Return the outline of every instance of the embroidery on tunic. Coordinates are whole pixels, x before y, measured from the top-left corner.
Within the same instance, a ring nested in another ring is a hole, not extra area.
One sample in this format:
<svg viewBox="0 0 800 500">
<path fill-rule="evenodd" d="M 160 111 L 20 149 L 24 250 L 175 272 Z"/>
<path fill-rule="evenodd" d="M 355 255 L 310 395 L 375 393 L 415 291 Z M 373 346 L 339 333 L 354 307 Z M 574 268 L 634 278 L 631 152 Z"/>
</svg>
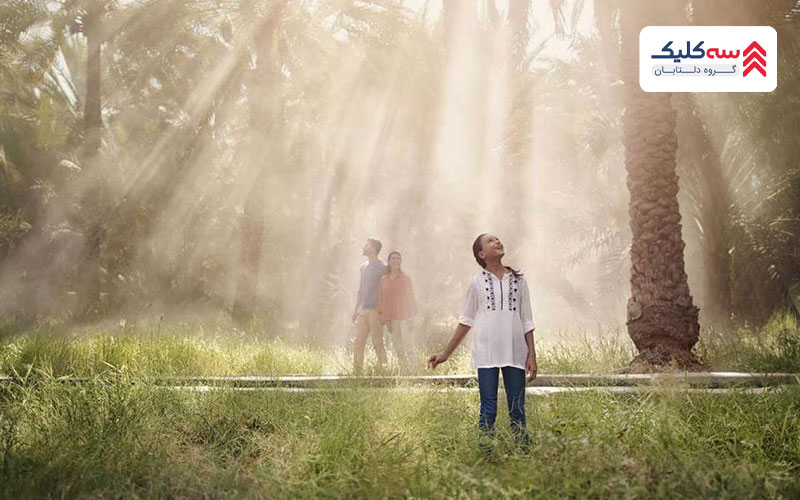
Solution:
<svg viewBox="0 0 800 500">
<path fill-rule="evenodd" d="M 483 271 L 484 279 L 486 285 L 485 288 L 488 293 L 487 298 L 488 303 L 486 308 L 495 311 L 496 309 L 496 302 L 493 283 L 490 277 L 486 271 Z"/>
<path fill-rule="evenodd" d="M 516 311 L 516 305 L 518 293 L 518 281 L 520 280 L 512 275 L 509 285 L 508 304 L 509 310 Z"/>
</svg>

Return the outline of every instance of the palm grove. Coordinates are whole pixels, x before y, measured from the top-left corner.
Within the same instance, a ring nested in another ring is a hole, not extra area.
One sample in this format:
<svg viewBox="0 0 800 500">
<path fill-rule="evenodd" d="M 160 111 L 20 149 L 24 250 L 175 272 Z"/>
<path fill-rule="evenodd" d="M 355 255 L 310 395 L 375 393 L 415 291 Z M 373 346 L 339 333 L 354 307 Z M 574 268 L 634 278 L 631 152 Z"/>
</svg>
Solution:
<svg viewBox="0 0 800 500">
<path fill-rule="evenodd" d="M 364 193 L 390 193 L 391 205 L 382 224 L 396 241 L 416 241 L 427 258 L 417 268 L 436 283 L 452 282 L 459 251 L 436 243 L 437 237 L 468 241 L 472 232 L 458 229 L 471 215 L 469 209 L 454 209 L 459 193 L 447 195 L 452 178 L 441 172 L 444 159 L 460 159 L 465 171 L 479 176 L 487 164 L 503 174 L 492 208 L 498 232 L 547 233 L 533 251 L 560 257 L 549 269 L 532 270 L 541 286 L 585 319 L 598 320 L 608 297 L 626 297 L 627 330 L 640 353 L 634 362 L 643 366 L 676 362 L 684 368 L 703 368 L 691 352 L 700 335 L 700 323 L 725 331 L 744 323 L 759 324 L 780 313 L 798 314 L 800 175 L 796 136 L 798 87 L 795 82 L 798 37 L 792 2 L 740 1 L 733 10 L 723 0 L 662 2 L 653 10 L 634 0 L 550 1 L 546 19 L 575 58 L 548 57 L 535 36 L 542 23 L 530 0 L 511 0 L 503 10 L 493 2 L 444 1 L 440 14 L 394 1 L 180 0 L 5 0 L 0 6 L 0 307 L 5 318 L 27 325 L 44 320 L 89 321 L 154 305 L 222 310 L 243 321 L 257 317 L 271 325 L 299 317 L 300 329 L 316 341 L 348 291 L 337 266 L 353 248 L 353 215 L 366 203 Z M 779 34 L 780 78 L 773 94 L 645 94 L 636 79 L 638 30 L 649 24 L 773 25 Z M 449 145 L 451 130 L 436 124 L 468 117 L 456 139 L 472 145 L 469 157 Z M 451 310 L 458 297 L 431 293 L 428 321 Z M 564 277 L 589 260 L 598 266 L 588 289 Z M 535 180 L 529 190 L 531 165 L 560 171 L 555 181 Z M 489 76 L 499 59 L 505 76 L 499 86 Z M 390 190 L 399 177 L 428 180 Z M 588 210 L 566 210 L 575 198 L 587 203 Z M 590 11 L 591 32 L 577 29 Z M 525 197 L 533 197 L 533 211 L 522 209 Z"/>
</svg>

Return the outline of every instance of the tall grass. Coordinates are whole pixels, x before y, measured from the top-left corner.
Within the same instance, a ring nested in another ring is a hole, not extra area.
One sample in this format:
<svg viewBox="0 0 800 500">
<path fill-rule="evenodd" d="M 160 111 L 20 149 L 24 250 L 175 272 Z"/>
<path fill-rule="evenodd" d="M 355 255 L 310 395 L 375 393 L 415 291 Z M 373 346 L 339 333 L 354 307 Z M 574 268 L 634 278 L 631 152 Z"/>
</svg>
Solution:
<svg viewBox="0 0 800 500">
<path fill-rule="evenodd" d="M 681 499 L 800 498 L 800 393 L 796 387 L 767 394 L 715 394 L 651 393 L 624 395 L 578 393 L 528 398 L 527 414 L 533 445 L 529 455 L 518 454 L 507 434 L 508 422 L 501 405 L 495 453 L 485 458 L 476 447 L 477 396 L 473 394 L 354 390 L 346 392 L 284 393 L 267 392 L 245 393 L 224 389 L 208 393 L 174 391 L 131 381 L 130 376 L 105 374 L 79 386 L 62 385 L 50 378 L 30 385 L 12 385 L 0 390 L 0 498 L 73 498 L 234 498 L 296 499 L 311 498 L 506 498 Z"/>
<path fill-rule="evenodd" d="M 787 314 L 773 317 L 767 325 L 761 328 L 742 327 L 733 334 L 711 330 L 705 332 L 696 349 L 699 354 L 706 362 L 720 370 L 739 370 L 759 372 L 787 372 L 796 373 L 800 372 L 800 325 L 794 316 Z"/>
<path fill-rule="evenodd" d="M 0 342 L 0 373 L 22 373 L 31 369 L 57 376 L 70 375 L 86 377 L 108 372 L 120 371 L 139 376 L 159 375 L 166 376 L 270 374 L 320 374 L 341 372 L 348 364 L 342 351 L 326 351 L 299 345 L 290 345 L 279 339 L 267 340 L 255 335 L 248 335 L 236 330 L 204 332 L 198 325 L 179 324 L 163 329 L 145 329 L 110 332 L 104 329 L 55 332 L 46 329 L 14 335 Z"/>
<path fill-rule="evenodd" d="M 321 348 L 241 330 L 229 325 L 208 325 L 184 322 L 165 326 L 126 328 L 108 326 L 63 331 L 45 328 L 38 330 L 8 334 L 0 340 L 0 374 L 24 373 L 30 370 L 56 375 L 93 376 L 100 373 L 122 371 L 140 376 L 243 375 L 283 375 L 292 374 L 325 375 L 351 373 L 352 355 L 349 344 L 333 348 Z M 792 316 L 782 316 L 774 319 L 762 329 L 742 328 L 734 332 L 703 331 L 695 351 L 703 362 L 715 370 L 770 372 L 800 372 L 800 326 Z M 537 353 L 541 373 L 593 373 L 614 371 L 626 365 L 635 355 L 634 346 L 623 330 L 591 335 L 586 333 L 537 331 Z M 468 338 L 452 359 L 437 369 L 437 373 L 471 373 Z M 397 374 L 399 370 L 390 347 L 390 366 L 377 371 L 375 356 L 369 348 L 367 374 Z M 416 361 L 406 373 L 425 374 L 424 359 L 442 346 L 428 345 L 416 353 Z"/>
<path fill-rule="evenodd" d="M 173 375 L 312 374 L 349 373 L 351 355 L 346 348 L 320 349 L 244 332 L 186 323 L 152 329 L 43 330 L 12 334 L 0 342 L 0 370 L 21 375 L 36 373 L 24 384 L 0 384 L 0 498 L 205 498 L 510 498 L 683 499 L 800 498 L 800 388 L 789 387 L 762 394 L 696 394 L 676 390 L 635 394 L 577 393 L 528 397 L 527 414 L 534 445 L 529 455 L 520 454 L 512 444 L 501 396 L 496 452 L 487 457 L 478 452 L 476 430 L 478 404 L 476 393 L 354 389 L 305 393 L 243 392 L 221 389 L 206 393 L 172 390 L 151 384 L 150 376 Z M 791 318 L 777 318 L 764 329 L 742 329 L 729 337 L 705 331 L 696 352 L 715 368 L 754 371 L 797 371 L 798 324 Z M 610 371 L 629 361 L 634 349 L 624 335 L 562 336 L 539 333 L 539 360 L 542 373 Z M 468 347 L 443 366 L 450 372 L 470 373 Z M 85 384 L 63 385 L 55 377 L 63 375 L 87 377 Z"/>
</svg>

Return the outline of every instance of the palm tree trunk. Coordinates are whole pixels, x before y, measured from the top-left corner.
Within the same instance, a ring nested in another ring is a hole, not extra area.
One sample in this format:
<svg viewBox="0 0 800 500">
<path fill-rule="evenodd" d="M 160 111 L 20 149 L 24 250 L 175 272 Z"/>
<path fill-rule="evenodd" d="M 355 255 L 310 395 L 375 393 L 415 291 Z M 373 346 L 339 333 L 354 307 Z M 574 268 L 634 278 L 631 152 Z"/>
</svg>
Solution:
<svg viewBox="0 0 800 500">
<path fill-rule="evenodd" d="M 631 296 L 628 303 L 627 330 L 639 352 L 630 365 L 633 370 L 649 369 L 674 362 L 683 369 L 702 369 L 691 350 L 699 338 L 698 310 L 693 304 L 684 267 L 684 244 L 681 233 L 681 217 L 678 204 L 678 177 L 676 171 L 677 138 L 676 129 L 676 112 L 672 109 L 670 93 L 644 93 L 638 84 L 638 35 L 642 27 L 653 24 L 664 24 L 664 18 L 652 18 L 652 6 L 633 0 L 625 3 L 622 9 L 622 62 L 625 85 L 623 126 L 627 183 L 630 195 L 629 210 L 632 235 L 631 260 Z"/>
<path fill-rule="evenodd" d="M 86 87 L 84 103 L 84 133 L 83 156 L 84 171 L 93 171 L 101 143 L 102 120 L 101 59 L 102 33 L 102 5 L 98 2 L 94 2 L 89 5 L 84 21 L 84 31 L 87 41 Z M 84 245 L 80 284 L 81 299 L 75 314 L 83 319 L 99 313 L 102 284 L 101 269 L 101 247 L 105 231 L 103 224 L 104 213 L 103 202 L 103 189 L 96 181 L 82 196 L 84 227 Z"/>
<path fill-rule="evenodd" d="M 529 0 L 510 0 L 508 6 L 508 21 L 511 31 L 509 54 L 509 106 L 506 122 L 505 141 L 507 145 L 506 154 L 506 162 L 505 189 L 509 192 L 510 200 L 508 208 L 513 226 L 507 229 L 510 234 L 525 234 L 526 230 L 522 207 L 525 168 L 530 158 L 530 138 L 532 122 L 531 105 L 528 86 L 527 53 L 530 37 L 530 29 L 529 18 L 531 5 Z"/>
<path fill-rule="evenodd" d="M 87 13 L 84 33 L 87 39 L 87 62 L 86 87 L 84 107 L 84 161 L 89 161 L 95 157 L 101 145 L 102 112 L 101 91 L 101 48 L 102 44 L 100 23 L 103 22 L 97 8 Z"/>
<path fill-rule="evenodd" d="M 239 265 L 232 311 L 232 316 L 239 321 L 247 320 L 253 315 L 257 301 L 265 225 L 265 209 L 268 171 L 270 163 L 279 164 L 283 161 L 282 148 L 282 114 L 279 110 L 279 92 L 280 74 L 275 60 L 276 30 L 285 2 L 279 2 L 262 22 L 255 34 L 254 40 L 257 57 L 256 66 L 248 86 L 250 134 L 247 159 L 249 165 L 243 169 L 243 176 L 253 169 L 257 169 L 249 187 L 239 228 L 240 242 Z"/>
</svg>

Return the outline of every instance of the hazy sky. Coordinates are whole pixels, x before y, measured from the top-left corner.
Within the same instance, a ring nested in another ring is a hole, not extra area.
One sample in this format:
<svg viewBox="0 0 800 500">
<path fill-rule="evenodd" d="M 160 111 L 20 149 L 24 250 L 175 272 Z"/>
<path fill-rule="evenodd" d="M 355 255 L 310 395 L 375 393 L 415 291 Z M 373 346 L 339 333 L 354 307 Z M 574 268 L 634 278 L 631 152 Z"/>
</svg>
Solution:
<svg viewBox="0 0 800 500">
<path fill-rule="evenodd" d="M 532 7 L 531 14 L 532 37 L 530 46 L 535 47 L 545 39 L 549 39 L 543 53 L 547 56 L 552 57 L 569 58 L 571 53 L 569 49 L 569 40 L 566 36 L 563 40 L 555 37 L 555 25 L 549 0 L 531 0 Z M 573 12 L 579 4 L 582 8 L 574 29 L 583 36 L 590 35 L 593 30 L 592 15 L 592 3 L 584 0 L 567 0 L 563 9 L 564 17 L 569 24 Z M 442 0 L 402 0 L 402 4 L 421 13 L 425 10 L 426 24 L 431 25 L 437 21 L 442 12 Z M 496 0 L 495 4 L 501 16 L 506 16 L 508 0 Z M 485 2 L 477 0 L 479 13 L 485 16 Z"/>
</svg>

